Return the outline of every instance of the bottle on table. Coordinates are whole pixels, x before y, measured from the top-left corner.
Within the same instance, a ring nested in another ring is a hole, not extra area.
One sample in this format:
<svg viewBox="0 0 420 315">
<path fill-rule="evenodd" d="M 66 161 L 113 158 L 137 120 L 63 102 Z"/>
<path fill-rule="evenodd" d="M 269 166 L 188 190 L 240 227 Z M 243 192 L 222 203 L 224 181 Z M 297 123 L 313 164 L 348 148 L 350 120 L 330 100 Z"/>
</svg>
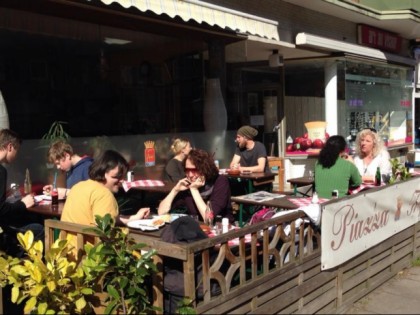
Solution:
<svg viewBox="0 0 420 315">
<path fill-rule="evenodd" d="M 333 190 L 331 194 L 331 198 L 334 199 L 338 198 L 339 195 L 338 190 Z"/>
<path fill-rule="evenodd" d="M 30 177 L 30 174 L 28 169 L 26 169 L 25 177 L 24 182 L 24 193 L 25 195 L 33 193 L 32 192 L 32 185 Z"/>
<path fill-rule="evenodd" d="M 229 219 L 227 218 L 223 218 L 222 221 L 222 233 L 227 233 L 229 230 Z"/>
<path fill-rule="evenodd" d="M 318 195 L 316 191 L 314 191 L 312 195 L 312 200 L 310 201 L 314 204 L 315 204 L 319 203 L 319 199 Z"/>
<path fill-rule="evenodd" d="M 209 201 L 207 201 L 206 209 L 205 214 L 205 224 L 211 227 L 213 227 L 213 222 L 214 214 L 211 206 L 211 202 Z"/>
<path fill-rule="evenodd" d="M 381 176 L 380 167 L 377 167 L 375 175 L 375 185 L 377 186 L 381 186 Z"/>
</svg>

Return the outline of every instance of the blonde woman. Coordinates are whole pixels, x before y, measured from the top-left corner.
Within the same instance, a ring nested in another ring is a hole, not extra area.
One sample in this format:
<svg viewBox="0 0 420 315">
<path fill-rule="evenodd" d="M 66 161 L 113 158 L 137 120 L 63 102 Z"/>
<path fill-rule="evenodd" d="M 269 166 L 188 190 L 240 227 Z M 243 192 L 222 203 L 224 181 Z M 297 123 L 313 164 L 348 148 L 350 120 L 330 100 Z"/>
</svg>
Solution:
<svg viewBox="0 0 420 315">
<path fill-rule="evenodd" d="M 391 172 L 390 156 L 382 140 L 374 129 L 367 128 L 360 131 L 356 138 L 356 151 L 354 157 L 353 156 L 354 163 L 358 169 L 364 183 L 365 182 L 374 182 L 376 170 L 379 166 L 382 175 L 389 175 Z"/>
<path fill-rule="evenodd" d="M 181 179 L 185 178 L 185 174 L 184 169 L 182 163 L 186 156 L 188 155 L 192 148 L 190 143 L 188 139 L 182 138 L 176 138 L 171 146 L 171 151 L 173 152 L 174 156 L 167 164 L 165 168 L 165 178 L 173 182 L 177 182 Z"/>
</svg>

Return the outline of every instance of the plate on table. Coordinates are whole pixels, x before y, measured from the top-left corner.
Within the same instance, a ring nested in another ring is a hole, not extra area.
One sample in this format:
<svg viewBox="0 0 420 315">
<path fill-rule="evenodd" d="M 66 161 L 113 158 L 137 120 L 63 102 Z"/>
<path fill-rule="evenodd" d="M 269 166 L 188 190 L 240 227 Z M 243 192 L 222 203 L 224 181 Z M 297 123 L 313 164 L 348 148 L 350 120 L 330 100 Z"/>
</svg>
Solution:
<svg viewBox="0 0 420 315">
<path fill-rule="evenodd" d="M 187 214 L 180 214 L 177 213 L 173 214 L 157 215 L 153 216 L 153 219 L 160 219 L 164 221 L 166 223 L 171 223 L 177 219 L 183 216 L 187 216 Z"/>
<path fill-rule="evenodd" d="M 136 229 L 140 229 L 144 231 L 150 231 L 157 230 L 164 225 L 165 225 L 165 223 L 162 219 L 156 218 L 152 219 L 148 219 L 134 220 L 127 223 L 128 227 Z"/>
</svg>

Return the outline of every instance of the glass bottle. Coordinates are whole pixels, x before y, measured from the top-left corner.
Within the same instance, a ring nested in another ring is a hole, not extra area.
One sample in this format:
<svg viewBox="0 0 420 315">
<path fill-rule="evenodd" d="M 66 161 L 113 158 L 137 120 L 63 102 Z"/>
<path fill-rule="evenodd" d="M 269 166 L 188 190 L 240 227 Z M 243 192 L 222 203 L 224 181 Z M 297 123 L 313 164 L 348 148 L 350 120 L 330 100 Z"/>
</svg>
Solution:
<svg viewBox="0 0 420 315">
<path fill-rule="evenodd" d="M 211 206 L 211 202 L 209 201 L 207 201 L 206 209 L 205 214 L 205 224 L 211 227 L 213 226 L 213 222 L 214 214 Z"/>
<path fill-rule="evenodd" d="M 338 194 L 338 190 L 333 190 L 331 194 L 331 198 L 334 199 L 338 198 L 339 192 Z"/>
<path fill-rule="evenodd" d="M 376 186 L 380 186 L 381 184 L 381 176 L 380 167 L 377 167 L 375 175 L 375 184 Z"/>
<path fill-rule="evenodd" d="M 32 185 L 30 177 L 29 171 L 27 168 L 26 171 L 24 183 L 24 191 L 25 195 L 33 193 L 32 192 Z"/>
</svg>

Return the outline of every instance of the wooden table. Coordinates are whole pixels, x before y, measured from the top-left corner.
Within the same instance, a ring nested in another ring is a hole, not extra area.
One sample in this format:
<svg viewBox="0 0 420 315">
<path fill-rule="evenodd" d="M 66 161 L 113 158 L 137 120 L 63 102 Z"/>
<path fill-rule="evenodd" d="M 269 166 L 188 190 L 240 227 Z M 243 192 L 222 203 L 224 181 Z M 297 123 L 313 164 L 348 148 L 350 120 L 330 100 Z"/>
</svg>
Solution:
<svg viewBox="0 0 420 315">
<path fill-rule="evenodd" d="M 303 195 L 304 196 L 309 197 L 310 195 L 308 194 L 309 192 L 314 190 L 314 184 L 315 182 L 313 177 L 300 177 L 296 178 L 291 178 L 286 181 L 293 185 L 294 190 L 294 194 L 295 196 L 299 193 Z M 308 186 L 306 185 L 311 185 L 311 187 L 305 192 L 300 192 L 296 189 L 299 187 L 304 186 Z"/>
<path fill-rule="evenodd" d="M 248 185 L 248 193 L 251 193 L 257 190 L 256 187 L 265 184 L 273 183 L 275 176 L 276 175 L 271 172 L 254 172 L 247 174 L 243 174 L 241 173 L 237 175 L 233 175 L 226 173 L 219 173 L 222 175 L 228 176 L 230 179 L 243 180 L 247 181 Z"/>
<path fill-rule="evenodd" d="M 243 205 L 248 205 L 269 207 L 273 207 L 281 209 L 295 209 L 299 208 L 286 197 L 286 196 L 278 198 L 274 198 L 269 200 L 263 201 L 260 202 L 248 199 L 244 199 L 243 196 L 237 196 L 235 197 L 231 197 L 231 201 L 235 202 L 239 204 L 239 223 L 240 227 L 243 227 Z"/>
<path fill-rule="evenodd" d="M 27 209 L 30 212 L 36 213 L 46 217 L 49 218 L 55 218 L 60 219 L 64 205 L 64 201 L 59 201 L 59 202 L 58 206 L 54 206 L 54 207 L 50 204 L 37 204 Z"/>
</svg>

